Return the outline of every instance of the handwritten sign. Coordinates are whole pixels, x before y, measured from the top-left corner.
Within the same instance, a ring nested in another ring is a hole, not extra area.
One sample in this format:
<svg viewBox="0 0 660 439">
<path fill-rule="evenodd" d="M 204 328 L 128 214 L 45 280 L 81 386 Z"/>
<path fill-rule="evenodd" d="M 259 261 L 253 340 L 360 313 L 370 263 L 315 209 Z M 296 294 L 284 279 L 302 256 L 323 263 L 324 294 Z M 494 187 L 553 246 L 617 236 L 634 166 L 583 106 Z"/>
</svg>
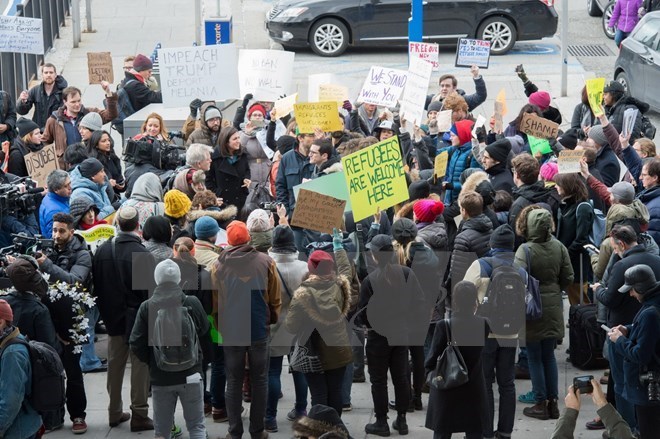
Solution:
<svg viewBox="0 0 660 439">
<path fill-rule="evenodd" d="M 117 232 L 115 227 L 109 224 L 99 224 L 87 230 L 80 230 L 75 232 L 83 237 L 90 250 L 94 253 L 97 248 L 108 239 L 112 237 L 116 236 Z"/>
<path fill-rule="evenodd" d="M 376 66 L 372 66 L 360 92 L 358 99 L 358 103 L 368 103 L 381 106 L 394 107 L 407 83 L 407 71 Z"/>
<path fill-rule="evenodd" d="M 439 154 L 435 157 L 434 166 L 434 175 L 439 178 L 445 176 L 448 162 L 448 157 L 449 155 L 447 151 L 443 151 L 443 152 Z"/>
<path fill-rule="evenodd" d="M 42 20 L 41 19 L 10 16 L 0 16 L 0 52 L 10 52 L 25 53 L 43 55 L 44 51 Z"/>
<path fill-rule="evenodd" d="M 318 100 L 323 102 L 324 101 L 337 101 L 338 103 L 342 103 L 346 100 L 348 100 L 348 88 L 344 86 L 333 84 L 320 84 L 318 92 Z"/>
<path fill-rule="evenodd" d="M 240 96 L 237 65 L 238 55 L 236 46 L 232 44 L 159 49 L 158 54 L 163 101 L 164 107 L 188 107 L 191 100 L 198 98 L 203 101 L 210 100 L 224 100 Z"/>
<path fill-rule="evenodd" d="M 461 38 L 458 42 L 457 46 L 455 66 L 458 67 L 470 67 L 474 65 L 487 69 L 489 65 L 490 52 L 491 46 L 491 41 Z"/>
<path fill-rule="evenodd" d="M 580 162 L 584 154 L 584 150 L 561 150 L 559 154 L 557 165 L 558 165 L 558 173 L 576 173 L 580 172 Z"/>
<path fill-rule="evenodd" d="M 50 173 L 58 168 L 58 162 L 56 153 L 55 144 L 49 144 L 39 151 L 26 154 L 24 158 L 28 174 L 37 184 L 38 187 L 46 187 L 46 181 L 47 177 Z"/>
<path fill-rule="evenodd" d="M 605 78 L 595 78 L 593 79 L 589 79 L 585 81 L 586 89 L 589 103 L 592 111 L 596 116 L 600 116 L 602 113 L 601 109 L 604 90 L 605 84 Z"/>
<path fill-rule="evenodd" d="M 552 152 L 552 149 L 547 139 L 539 138 L 533 137 L 535 136 L 528 135 L 528 142 L 533 156 L 542 155 L 547 154 Z"/>
<path fill-rule="evenodd" d="M 294 112 L 298 127 L 300 133 L 313 133 L 316 128 L 320 128 L 323 132 L 339 131 L 343 129 L 339 117 L 338 106 L 336 101 L 330 102 L 321 102 L 294 104 Z"/>
<path fill-rule="evenodd" d="M 496 98 L 494 105 L 494 131 L 499 134 L 503 132 L 503 116 L 507 114 L 506 95 L 505 90 L 501 89 Z"/>
<path fill-rule="evenodd" d="M 316 74 L 308 75 L 308 87 L 307 102 L 315 102 L 319 101 L 319 89 L 320 85 L 325 84 L 335 84 L 339 83 L 338 77 L 333 73 L 320 73 Z"/>
<path fill-rule="evenodd" d="M 400 117 L 418 126 L 422 124 L 422 120 L 428 87 L 432 71 L 432 64 L 424 59 L 411 57 L 407 77 L 406 85 L 400 101 Z"/>
<path fill-rule="evenodd" d="M 409 58 L 417 57 L 418 58 L 423 59 L 431 63 L 433 67 L 432 68 L 433 71 L 439 71 L 439 48 L 438 44 L 433 43 L 413 42 L 409 42 Z"/>
<path fill-rule="evenodd" d="M 376 213 L 378 209 L 384 210 L 409 198 L 400 146 L 397 135 L 342 158 L 342 163 L 355 221 L 359 221 Z"/>
<path fill-rule="evenodd" d="M 451 127 L 452 123 L 452 118 L 453 110 L 444 110 L 439 112 L 438 112 L 436 117 L 437 121 L 438 132 L 443 133 L 449 131 Z"/>
<path fill-rule="evenodd" d="M 472 137 L 476 139 L 477 137 L 477 130 L 480 128 L 485 126 L 486 120 L 484 116 L 480 114 L 481 115 L 478 115 L 472 131 Z"/>
<path fill-rule="evenodd" d="M 103 81 L 114 82 L 114 77 L 111 53 L 109 52 L 96 52 L 98 53 L 87 52 L 88 68 L 89 84 L 99 84 Z"/>
<path fill-rule="evenodd" d="M 520 130 L 525 133 L 534 137 L 548 139 L 557 137 L 559 129 L 559 124 L 556 123 L 541 117 L 536 114 L 525 113 L 521 121 Z"/>
<path fill-rule="evenodd" d="M 292 217 L 291 225 L 307 229 L 330 234 L 333 232 L 333 228 L 341 228 L 346 201 L 304 189 L 301 189 L 298 195 L 295 208 Z"/>
<path fill-rule="evenodd" d="M 295 52 L 260 49 L 254 50 L 240 49 L 238 63 L 238 71 L 240 91 L 241 96 L 250 93 L 258 100 L 272 102 L 278 100 L 280 96 L 291 93 Z"/>
<path fill-rule="evenodd" d="M 275 101 L 274 106 L 278 118 L 285 116 L 294 111 L 294 105 L 297 101 L 298 93 L 294 94 Z"/>
<path fill-rule="evenodd" d="M 346 201 L 344 212 L 353 210 L 345 181 L 345 176 L 343 172 L 335 172 L 319 178 L 313 179 L 299 185 L 293 186 L 294 196 L 297 200 L 300 189 L 304 189 L 326 195 L 342 200 Z"/>
</svg>

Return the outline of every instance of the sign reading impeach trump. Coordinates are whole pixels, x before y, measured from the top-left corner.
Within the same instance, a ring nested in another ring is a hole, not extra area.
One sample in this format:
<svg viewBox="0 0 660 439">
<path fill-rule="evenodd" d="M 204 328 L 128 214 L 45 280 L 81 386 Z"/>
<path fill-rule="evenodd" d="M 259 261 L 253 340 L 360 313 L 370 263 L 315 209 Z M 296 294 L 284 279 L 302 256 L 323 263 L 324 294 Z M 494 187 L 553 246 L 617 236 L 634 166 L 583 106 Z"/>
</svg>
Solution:
<svg viewBox="0 0 660 439">
<path fill-rule="evenodd" d="M 383 210 L 409 198 L 400 146 L 397 135 L 342 158 L 342 162 L 354 216 L 356 222 L 376 213 L 378 209 Z"/>
</svg>

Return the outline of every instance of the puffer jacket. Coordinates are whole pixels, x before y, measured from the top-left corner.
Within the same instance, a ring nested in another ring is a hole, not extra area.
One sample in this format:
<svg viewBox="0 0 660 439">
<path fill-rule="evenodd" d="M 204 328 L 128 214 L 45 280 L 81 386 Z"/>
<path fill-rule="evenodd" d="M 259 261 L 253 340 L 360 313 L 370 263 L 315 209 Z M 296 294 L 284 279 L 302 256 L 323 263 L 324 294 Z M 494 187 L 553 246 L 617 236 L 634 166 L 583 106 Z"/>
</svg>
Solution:
<svg viewBox="0 0 660 439">
<path fill-rule="evenodd" d="M 590 267 L 588 255 L 583 246 L 590 242 L 590 235 L 595 216 L 593 209 L 588 202 L 576 203 L 572 197 L 564 200 L 561 205 L 558 216 L 556 237 L 567 247 L 575 276 L 575 283 L 586 282 L 588 279 L 588 274 Z"/>
<path fill-rule="evenodd" d="M 140 230 L 142 229 L 147 219 L 151 216 L 160 215 L 164 215 L 163 191 L 159 177 L 155 174 L 149 172 L 140 176 L 135 183 L 129 199 L 123 204 L 126 206 L 131 206 L 138 209 Z"/>
<path fill-rule="evenodd" d="M 34 111 L 32 120 L 43 130 L 50 115 L 62 105 L 62 92 L 68 85 L 67 81 L 62 76 L 57 75 L 55 79 L 54 88 L 49 96 L 45 91 L 45 87 L 43 82 L 40 84 L 31 88 L 28 93 L 28 98 L 25 103 L 19 98 L 16 102 L 16 112 L 20 115 L 27 115 L 34 105 Z"/>
<path fill-rule="evenodd" d="M 617 0 L 613 9 L 611 17 L 608 24 L 609 27 L 615 27 L 623 32 L 628 33 L 632 31 L 639 20 L 638 10 L 643 5 L 643 0 Z"/>
<path fill-rule="evenodd" d="M 171 259 L 173 255 L 173 250 L 168 244 L 154 241 L 155 240 L 148 240 L 143 243 L 145 247 L 154 257 L 157 264 L 167 259 Z"/>
<path fill-rule="evenodd" d="M 107 181 L 101 185 L 94 182 L 90 179 L 86 178 L 81 175 L 79 167 L 75 167 L 70 173 L 72 189 L 72 193 L 70 199 L 72 201 L 82 196 L 86 196 L 93 201 L 100 211 L 99 216 L 102 219 L 112 214 L 115 210 L 110 201 L 106 190 L 108 185 Z"/>
<path fill-rule="evenodd" d="M 641 136 L 642 120 L 642 114 L 647 113 L 650 107 L 649 104 L 640 101 L 630 96 L 624 96 L 617 101 L 612 107 L 605 107 L 605 112 L 610 122 L 620 134 L 622 132 L 624 117 L 624 113 L 626 109 L 638 109 L 639 112 L 633 127 L 630 139 L 630 144 L 633 144 Z"/>
<path fill-rule="evenodd" d="M 458 199 L 462 186 L 460 177 L 463 171 L 468 167 L 475 168 L 481 168 L 479 163 L 472 153 L 472 144 L 469 142 L 457 147 L 451 146 L 440 149 L 437 153 L 438 155 L 446 151 L 450 155 L 447 165 L 444 181 L 452 184 L 451 190 L 447 190 L 443 202 L 447 205 Z"/>
<path fill-rule="evenodd" d="M 562 290 L 573 282 L 574 276 L 568 252 L 565 246 L 551 234 L 552 220 L 550 213 L 544 209 L 538 209 L 529 212 L 527 219 L 527 229 L 526 236 L 527 242 L 524 246 L 529 249 L 531 267 L 527 267 L 527 258 L 523 245 L 516 251 L 515 262 L 518 266 L 525 268 L 529 274 L 539 281 L 542 305 L 542 315 L 541 319 L 526 322 L 526 342 L 535 342 L 547 339 L 560 339 L 564 337 L 564 323 L 562 299 Z"/>
<path fill-rule="evenodd" d="M 39 222 L 41 233 L 46 239 L 50 239 L 52 236 L 52 219 L 55 214 L 60 212 L 65 213 L 69 213 L 69 198 L 60 196 L 53 192 L 48 192 L 43 199 L 39 208 Z"/>
<path fill-rule="evenodd" d="M 199 123 L 199 128 L 196 128 L 187 138 L 186 145 L 197 143 L 204 144 L 213 147 L 219 147 L 218 141 L 219 139 L 219 131 L 215 134 L 208 126 L 203 115 L 210 109 L 214 108 L 220 111 L 220 109 L 216 106 L 214 102 L 205 102 L 200 108 L 199 112 L 200 116 Z"/>
<path fill-rule="evenodd" d="M 92 257 L 85 241 L 80 235 L 75 234 L 63 249 L 55 248 L 53 252 L 40 266 L 41 271 L 50 275 L 49 283 L 52 283 L 60 281 L 72 285 L 77 283 L 89 290 L 91 282 L 92 261 Z"/>
<path fill-rule="evenodd" d="M 514 201 L 509 211 L 509 218 L 508 223 L 515 231 L 516 220 L 521 211 L 526 207 L 533 204 L 542 203 L 548 204 L 552 210 L 552 215 L 554 219 L 556 217 L 559 201 L 550 196 L 552 192 L 550 188 L 546 188 L 541 180 L 529 185 L 523 185 L 517 188 L 513 189 L 512 193 Z"/>
<path fill-rule="evenodd" d="M 24 177 L 29 176 L 28 170 L 24 158 L 27 154 L 39 151 L 44 148 L 44 144 L 34 144 L 32 143 L 26 144 L 21 137 L 16 137 L 10 148 L 8 162 L 7 171 L 19 177 Z"/>
<path fill-rule="evenodd" d="M 448 250 L 448 237 L 446 228 L 444 222 L 434 222 L 432 223 L 418 223 L 417 225 L 419 238 L 432 249 L 436 251 L 443 251 Z"/>
<path fill-rule="evenodd" d="M 470 265 L 477 259 L 484 256 L 490 249 L 489 242 L 493 229 L 491 221 L 483 214 L 463 221 L 460 226 L 454 241 L 454 245 L 451 257 L 450 270 L 450 276 L 452 280 L 452 286 L 463 279 Z"/>
<path fill-rule="evenodd" d="M 637 199 L 639 200 L 647 207 L 650 217 L 648 232 L 653 238 L 658 245 L 660 245 L 660 185 L 655 186 L 644 190 L 637 195 Z"/>
</svg>

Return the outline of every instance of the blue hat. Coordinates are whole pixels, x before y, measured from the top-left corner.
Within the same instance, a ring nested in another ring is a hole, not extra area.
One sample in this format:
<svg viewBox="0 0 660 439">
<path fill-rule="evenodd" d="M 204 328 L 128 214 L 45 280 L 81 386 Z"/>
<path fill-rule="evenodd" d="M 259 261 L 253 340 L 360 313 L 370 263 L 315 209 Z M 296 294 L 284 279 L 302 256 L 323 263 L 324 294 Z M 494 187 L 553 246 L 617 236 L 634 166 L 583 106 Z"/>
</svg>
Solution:
<svg viewBox="0 0 660 439">
<path fill-rule="evenodd" d="M 220 229 L 216 220 L 208 216 L 203 216 L 197 220 L 196 220 L 194 228 L 196 237 L 199 239 L 206 239 L 211 238 L 216 236 Z"/>
</svg>

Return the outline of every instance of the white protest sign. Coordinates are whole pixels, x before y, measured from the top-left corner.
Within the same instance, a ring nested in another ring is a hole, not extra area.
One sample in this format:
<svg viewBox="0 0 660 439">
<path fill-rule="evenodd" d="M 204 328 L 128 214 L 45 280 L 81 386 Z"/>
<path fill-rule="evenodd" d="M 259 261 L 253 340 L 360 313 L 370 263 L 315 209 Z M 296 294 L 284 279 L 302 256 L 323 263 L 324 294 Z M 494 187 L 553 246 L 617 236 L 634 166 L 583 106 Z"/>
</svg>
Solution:
<svg viewBox="0 0 660 439">
<path fill-rule="evenodd" d="M 491 45 L 490 41 L 461 38 L 458 42 L 456 56 L 455 67 L 470 67 L 473 65 L 487 69 L 489 64 L 490 50 Z"/>
<path fill-rule="evenodd" d="M 281 99 L 276 100 L 274 103 L 274 107 L 276 110 L 276 114 L 278 119 L 287 115 L 294 111 L 294 105 L 297 101 L 298 93 L 293 94 L 285 97 Z"/>
<path fill-rule="evenodd" d="M 408 72 L 401 70 L 376 66 L 372 66 L 366 78 L 358 98 L 358 103 L 368 103 L 388 107 L 395 107 L 397 102 L 406 85 L 407 81 Z"/>
<path fill-rule="evenodd" d="M 482 127 L 485 126 L 486 120 L 486 119 L 482 114 L 478 115 L 478 116 L 473 128 L 472 132 L 472 136 L 473 138 L 477 138 L 477 130 Z"/>
<path fill-rule="evenodd" d="M 256 100 L 272 102 L 278 100 L 280 96 L 291 93 L 291 85 L 293 76 L 294 52 L 259 49 L 253 50 L 241 49 L 239 52 L 238 67 L 239 84 L 241 97 L 251 92 Z"/>
<path fill-rule="evenodd" d="M 42 19 L 10 16 L 0 16 L 0 52 L 10 52 L 25 53 L 43 55 L 44 51 Z"/>
<path fill-rule="evenodd" d="M 223 45 L 202 46 L 159 49 L 158 54 L 163 101 L 164 107 L 187 107 L 192 99 L 198 98 L 203 101 L 210 100 L 223 100 L 240 97 L 237 66 L 238 58 L 238 52 L 236 46 L 232 44 L 221 44 Z"/>
<path fill-rule="evenodd" d="M 419 127 L 422 123 L 422 119 L 424 112 L 424 107 L 428 90 L 428 86 L 432 72 L 433 64 L 421 58 L 411 57 L 409 61 L 409 69 L 405 88 L 400 103 L 400 117 Z"/>
<path fill-rule="evenodd" d="M 420 58 L 432 63 L 433 71 L 439 71 L 439 48 L 438 44 L 434 43 L 413 42 L 409 42 L 409 58 L 415 57 Z"/>
<path fill-rule="evenodd" d="M 313 74 L 308 76 L 308 87 L 307 102 L 319 102 L 319 86 L 323 84 L 340 84 L 340 82 L 336 75 L 332 73 L 322 73 L 318 74 Z"/>
<path fill-rule="evenodd" d="M 452 123 L 452 110 L 444 110 L 437 113 L 436 120 L 437 118 L 437 124 L 438 132 L 444 133 L 450 130 Z"/>
</svg>

